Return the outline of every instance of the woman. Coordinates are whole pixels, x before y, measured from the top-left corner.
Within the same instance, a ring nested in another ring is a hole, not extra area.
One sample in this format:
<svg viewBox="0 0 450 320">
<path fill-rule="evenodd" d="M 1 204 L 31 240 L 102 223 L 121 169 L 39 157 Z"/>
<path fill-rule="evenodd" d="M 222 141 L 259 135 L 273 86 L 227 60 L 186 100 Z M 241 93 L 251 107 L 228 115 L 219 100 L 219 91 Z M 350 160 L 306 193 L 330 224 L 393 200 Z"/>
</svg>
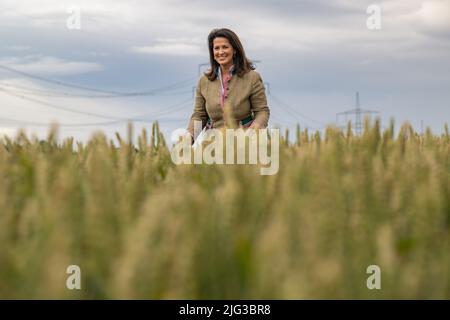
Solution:
<svg viewBox="0 0 450 320">
<path fill-rule="evenodd" d="M 258 129 L 267 127 L 270 113 L 268 108 L 264 85 L 260 75 L 256 71 L 251 61 L 247 59 L 242 45 L 237 35 L 231 30 L 225 28 L 212 30 L 208 37 L 209 54 L 211 67 L 199 80 L 197 84 L 194 110 L 189 122 L 188 130 L 194 141 L 194 121 L 202 121 L 202 128 L 220 128 L 225 126 L 224 113 L 225 106 L 230 107 L 230 118 L 239 127 Z"/>
</svg>

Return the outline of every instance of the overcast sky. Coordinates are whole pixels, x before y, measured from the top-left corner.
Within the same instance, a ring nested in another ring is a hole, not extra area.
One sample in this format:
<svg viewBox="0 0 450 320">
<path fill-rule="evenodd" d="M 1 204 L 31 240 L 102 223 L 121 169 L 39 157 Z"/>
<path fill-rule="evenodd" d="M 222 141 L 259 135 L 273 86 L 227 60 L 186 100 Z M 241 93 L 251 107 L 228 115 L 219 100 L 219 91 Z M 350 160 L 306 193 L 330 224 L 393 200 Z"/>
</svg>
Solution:
<svg viewBox="0 0 450 320">
<path fill-rule="evenodd" d="M 450 0 L 401 0 L 379 1 L 353 0 L 216 1 L 208 0 L 161 0 L 139 1 L 93 0 L 85 1 L 69 0 L 0 0 L 0 133 L 14 134 L 18 127 L 27 127 L 27 132 L 42 135 L 47 131 L 44 125 L 53 121 L 61 122 L 61 135 L 86 140 L 94 130 L 102 130 L 110 136 L 116 131 L 125 132 L 125 118 L 158 119 L 167 138 L 172 130 L 186 126 L 193 109 L 192 90 L 198 79 L 199 65 L 208 61 L 206 37 L 213 28 L 228 27 L 239 35 L 249 57 L 260 61 L 256 67 L 270 88 L 269 103 L 272 115 L 269 126 L 292 126 L 298 122 L 304 127 L 321 128 L 336 121 L 336 113 L 355 108 L 355 92 L 360 91 L 361 108 L 379 111 L 384 126 L 392 116 L 398 124 L 408 119 L 420 132 L 422 123 L 437 133 L 442 132 L 444 123 L 450 121 Z M 367 28 L 367 21 L 373 15 L 366 10 L 374 3 L 381 9 L 381 29 Z M 143 92 L 169 86 L 170 88 L 151 95 L 132 97 L 111 97 L 107 92 Z M 81 29 L 67 28 L 76 26 L 76 16 L 79 8 Z M 90 91 L 68 87 L 64 83 L 97 90 Z M 151 123 L 136 123 L 136 131 Z"/>
</svg>

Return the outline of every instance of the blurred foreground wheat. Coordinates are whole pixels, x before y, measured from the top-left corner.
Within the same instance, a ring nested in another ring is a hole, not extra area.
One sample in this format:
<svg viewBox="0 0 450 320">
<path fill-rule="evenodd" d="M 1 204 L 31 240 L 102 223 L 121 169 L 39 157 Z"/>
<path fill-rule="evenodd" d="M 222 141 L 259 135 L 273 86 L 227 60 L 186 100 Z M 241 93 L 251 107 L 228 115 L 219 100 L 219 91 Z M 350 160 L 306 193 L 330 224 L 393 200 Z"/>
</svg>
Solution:
<svg viewBox="0 0 450 320">
<path fill-rule="evenodd" d="M 97 299 L 110 298 L 175 299 L 259 298 L 278 299 L 331 298 L 450 298 L 450 140 L 447 125 L 444 135 L 433 135 L 429 130 L 423 135 L 416 134 L 409 124 L 403 124 L 395 137 L 393 126 L 381 133 L 379 123 L 366 124 L 362 137 L 353 136 L 350 128 L 345 132 L 329 127 L 323 135 L 297 130 L 296 143 L 290 144 L 285 140 L 280 149 L 280 172 L 272 176 L 261 176 L 254 165 L 173 165 L 168 148 L 156 123 L 149 138 L 145 131 L 140 135 L 136 146 L 118 136 L 118 147 L 99 133 L 84 145 L 69 139 L 57 144 L 54 130 L 50 132 L 47 140 L 41 141 L 19 134 L 14 139 L 3 137 L 0 142 L 0 298 L 30 298 Z M 66 289 L 66 267 L 72 263 L 81 267 L 82 290 Z M 368 290 L 366 268 L 373 264 L 380 265 L 382 273 L 382 290 Z"/>
</svg>

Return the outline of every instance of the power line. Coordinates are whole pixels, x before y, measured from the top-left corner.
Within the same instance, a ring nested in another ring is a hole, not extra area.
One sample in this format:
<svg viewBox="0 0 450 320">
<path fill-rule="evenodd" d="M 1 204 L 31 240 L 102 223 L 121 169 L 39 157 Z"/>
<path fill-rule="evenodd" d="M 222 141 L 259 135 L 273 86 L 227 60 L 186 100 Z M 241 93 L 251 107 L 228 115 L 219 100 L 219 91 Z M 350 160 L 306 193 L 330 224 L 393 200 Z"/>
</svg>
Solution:
<svg viewBox="0 0 450 320">
<path fill-rule="evenodd" d="M 283 101 L 272 93 L 270 87 L 270 83 L 268 82 L 264 82 L 268 96 L 274 101 L 285 111 L 297 120 L 296 124 L 302 124 L 302 122 L 304 121 L 299 118 L 301 117 L 307 119 L 307 120 L 315 122 L 319 124 L 324 128 L 326 126 L 324 123 L 317 120 L 311 118 L 303 114 L 298 111 L 293 107 Z M 310 126 L 309 125 L 305 123 L 303 125 L 307 128 L 315 130 L 319 130 L 319 128 Z M 280 120 L 276 120 L 274 117 L 274 120 L 278 121 Z M 280 121 L 283 122 L 287 122 L 285 121 Z"/>
<path fill-rule="evenodd" d="M 166 91 L 175 88 L 180 85 L 190 82 L 197 77 L 191 77 L 182 81 L 175 83 L 162 87 L 155 89 L 145 91 L 135 92 L 123 92 L 104 90 L 101 89 L 78 85 L 64 82 L 32 74 L 25 72 L 0 64 L 0 69 L 2 69 L 26 77 L 42 81 L 56 85 L 77 89 L 82 90 L 101 93 L 109 95 L 97 96 L 100 97 L 115 97 L 119 96 L 122 97 L 154 95 L 157 92 Z"/>
<path fill-rule="evenodd" d="M 143 121 L 141 118 L 152 116 L 168 114 L 175 111 L 179 110 L 185 107 L 188 103 L 193 102 L 191 98 L 175 104 L 166 108 L 151 113 L 147 113 L 129 118 L 118 117 L 95 113 L 90 112 L 86 112 L 65 107 L 56 105 L 22 95 L 14 93 L 4 89 L 0 88 L 0 92 L 3 92 L 21 99 L 29 101 L 46 106 L 47 107 L 55 109 L 78 114 L 87 115 L 93 117 L 114 120 L 116 120 L 116 123 L 133 120 L 136 121 Z"/>
<path fill-rule="evenodd" d="M 107 119 L 113 119 L 118 120 L 123 118 L 99 114 L 90 112 L 86 112 L 69 108 L 61 106 L 59 106 L 39 100 L 25 96 L 21 94 L 17 94 L 12 92 L 11 91 L 0 88 L 0 92 L 3 92 L 7 94 L 21 99 L 24 100 L 36 103 L 51 108 L 73 113 L 87 115 L 93 117 Z"/>
<path fill-rule="evenodd" d="M 136 117 L 111 121 L 97 122 L 92 122 L 88 123 L 84 122 L 80 123 L 61 123 L 57 125 L 64 127 L 82 127 L 101 126 L 105 126 L 117 124 L 124 122 L 140 122 L 147 123 L 145 122 L 164 121 L 173 121 L 177 122 L 186 121 L 186 119 L 155 119 L 157 118 L 149 119 L 144 119 L 150 115 L 148 114 L 144 114 Z M 31 121 L 14 119 L 10 118 L 0 117 L 0 123 L 4 123 L 18 125 L 24 125 L 44 127 L 48 127 L 52 123 L 47 123 Z M 152 115 L 153 117 L 157 116 L 166 115 L 185 107 L 186 107 L 186 101 L 182 101 L 184 102 L 170 106 L 158 113 Z"/>
<path fill-rule="evenodd" d="M 157 116 L 169 114 L 175 111 L 178 111 L 193 103 L 193 100 L 190 98 L 186 100 L 168 107 L 163 109 L 164 110 L 158 110 L 155 115 L 155 113 L 148 113 L 140 115 L 136 117 L 132 118 L 133 120 L 145 118 L 145 117 L 159 115 Z"/>
<path fill-rule="evenodd" d="M 286 109 L 291 111 L 292 112 L 288 112 L 295 117 L 298 116 L 310 121 L 314 122 L 322 126 L 326 126 L 326 124 L 320 121 L 314 119 L 303 114 L 298 111 L 293 107 L 286 103 L 269 91 L 269 95 L 272 99 L 280 104 L 280 105 L 285 107 Z"/>
<path fill-rule="evenodd" d="M 20 125 L 30 126 L 43 127 L 48 127 L 53 123 L 49 123 L 30 121 L 26 121 L 9 118 L 0 117 L 0 123 L 4 123 L 17 126 Z M 56 123 L 60 127 L 90 127 L 107 126 L 116 124 L 127 121 L 105 121 L 107 122 L 87 123 Z M 147 122 L 162 121 L 179 122 L 187 120 L 183 118 L 184 119 L 168 119 L 136 120 L 131 120 L 128 122 Z"/>
<path fill-rule="evenodd" d="M 12 88 L 11 91 L 13 90 L 19 93 L 23 93 L 35 96 L 55 97 L 74 98 L 86 98 L 103 99 L 114 98 L 129 97 L 133 97 L 133 95 L 107 95 L 85 94 L 76 93 L 60 91 L 45 90 L 41 89 L 33 88 L 25 86 L 15 85 L 0 82 L 0 88 Z M 154 89 L 152 95 L 169 95 L 184 94 L 192 92 L 190 91 L 169 91 L 183 88 L 191 85 L 191 83 L 189 82 L 185 84 L 181 84 L 173 85 L 173 87 L 168 87 L 163 90 Z M 147 94 L 140 94 L 140 96 L 150 95 L 147 91 Z"/>
<path fill-rule="evenodd" d="M 297 111 L 297 110 L 286 103 L 272 94 L 270 84 L 269 82 L 264 82 L 264 85 L 266 89 L 267 95 L 272 99 L 278 103 L 281 108 L 297 120 L 298 121 L 291 122 L 287 124 L 295 125 L 300 124 L 305 126 L 306 128 L 314 130 L 318 130 L 323 129 L 326 125 L 323 123 L 319 121 L 313 119 Z M 302 120 L 298 117 L 302 117 L 319 124 L 323 126 L 321 128 L 317 127 L 313 127 L 306 124 L 302 124 L 303 120 Z M 273 111 L 270 116 L 272 118 L 277 122 L 285 123 L 290 121 L 282 121 L 273 114 Z"/>
<path fill-rule="evenodd" d="M 311 126 L 308 124 L 304 122 L 294 113 L 290 110 L 282 106 L 279 106 L 292 117 L 295 119 L 293 123 L 292 121 L 291 124 L 295 124 L 293 125 L 299 124 L 306 127 L 306 128 L 315 130 L 319 130 L 319 127 Z M 275 119 L 274 115 L 273 117 L 273 112 L 272 111 L 270 117 L 272 117 L 274 118 L 274 120 L 285 123 L 289 121 L 280 121 L 279 119 Z M 274 106 L 278 106 L 280 105 L 276 105 Z"/>
<path fill-rule="evenodd" d="M 30 78 L 50 83 L 62 86 L 74 88 L 89 91 L 120 95 L 118 94 L 122 94 L 122 93 L 114 91 L 110 91 L 97 89 L 92 88 L 78 85 L 66 83 L 61 81 L 51 79 L 31 74 L 15 69 L 2 65 L 0 65 L 0 69 L 3 69 L 8 71 L 14 73 Z"/>
</svg>

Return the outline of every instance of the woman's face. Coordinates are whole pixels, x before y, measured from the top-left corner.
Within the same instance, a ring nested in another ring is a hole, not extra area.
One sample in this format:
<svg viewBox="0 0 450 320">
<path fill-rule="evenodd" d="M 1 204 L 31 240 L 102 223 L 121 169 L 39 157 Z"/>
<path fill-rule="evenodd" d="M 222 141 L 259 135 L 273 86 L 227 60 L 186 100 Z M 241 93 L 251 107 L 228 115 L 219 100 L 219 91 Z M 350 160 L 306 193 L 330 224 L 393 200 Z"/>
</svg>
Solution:
<svg viewBox="0 0 450 320">
<path fill-rule="evenodd" d="M 213 40 L 213 48 L 214 58 L 221 66 L 228 67 L 233 63 L 233 55 L 235 51 L 230 43 L 227 38 L 223 37 L 218 37 Z"/>
</svg>

